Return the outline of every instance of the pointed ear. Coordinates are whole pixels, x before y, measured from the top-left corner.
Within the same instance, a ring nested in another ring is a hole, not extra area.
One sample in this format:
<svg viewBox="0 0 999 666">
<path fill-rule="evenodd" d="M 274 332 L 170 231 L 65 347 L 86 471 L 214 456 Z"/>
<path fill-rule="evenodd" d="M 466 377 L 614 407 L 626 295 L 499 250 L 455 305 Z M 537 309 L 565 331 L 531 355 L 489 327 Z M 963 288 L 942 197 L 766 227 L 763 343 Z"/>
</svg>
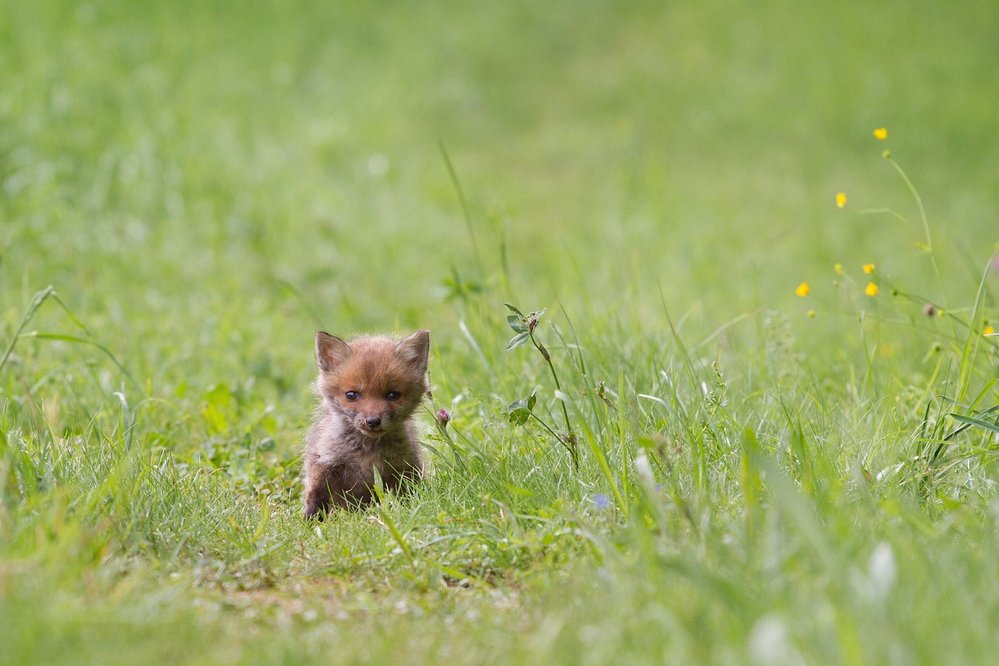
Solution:
<svg viewBox="0 0 999 666">
<path fill-rule="evenodd" d="M 341 339 L 322 331 L 317 331 L 315 339 L 316 357 L 320 370 L 324 372 L 329 372 L 333 370 L 345 361 L 351 355 L 351 350 L 348 344 Z"/>
<path fill-rule="evenodd" d="M 396 347 L 395 352 L 401 358 L 411 367 L 416 371 L 422 375 L 426 372 L 428 364 L 429 346 L 429 331 L 425 330 L 420 330 L 408 336 L 400 341 Z"/>
</svg>

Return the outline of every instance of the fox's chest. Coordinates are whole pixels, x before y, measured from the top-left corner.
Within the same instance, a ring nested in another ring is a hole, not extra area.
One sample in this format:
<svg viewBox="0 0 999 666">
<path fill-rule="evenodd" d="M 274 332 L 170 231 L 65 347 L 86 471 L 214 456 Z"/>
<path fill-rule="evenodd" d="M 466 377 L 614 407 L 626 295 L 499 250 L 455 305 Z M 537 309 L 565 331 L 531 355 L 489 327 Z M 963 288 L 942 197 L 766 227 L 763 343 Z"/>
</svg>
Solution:
<svg viewBox="0 0 999 666">
<path fill-rule="evenodd" d="M 373 482 L 374 477 L 376 472 L 384 478 L 387 470 L 392 469 L 385 456 L 380 452 L 374 452 L 365 452 L 359 455 L 354 462 L 359 471 L 368 482 Z"/>
</svg>

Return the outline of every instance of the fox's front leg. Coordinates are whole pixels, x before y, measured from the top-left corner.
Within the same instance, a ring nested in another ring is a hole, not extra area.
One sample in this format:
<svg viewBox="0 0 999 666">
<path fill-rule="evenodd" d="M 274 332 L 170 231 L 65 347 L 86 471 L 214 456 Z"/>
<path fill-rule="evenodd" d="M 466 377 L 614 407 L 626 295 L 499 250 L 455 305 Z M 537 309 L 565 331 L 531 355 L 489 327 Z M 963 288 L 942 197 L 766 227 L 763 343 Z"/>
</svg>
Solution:
<svg viewBox="0 0 999 666">
<path fill-rule="evenodd" d="M 314 518 L 322 519 L 323 515 L 329 512 L 333 505 L 337 496 L 342 497 L 343 485 L 343 476 L 341 467 L 334 465 L 323 466 L 318 463 L 307 466 L 304 476 L 305 489 L 304 500 L 304 512 L 303 516 L 306 520 Z"/>
<path fill-rule="evenodd" d="M 306 493 L 305 498 L 304 519 L 316 517 L 320 518 L 334 508 L 356 509 L 372 502 L 371 479 L 355 466 L 342 463 L 326 466 L 315 464 L 308 470 L 305 476 Z"/>
</svg>

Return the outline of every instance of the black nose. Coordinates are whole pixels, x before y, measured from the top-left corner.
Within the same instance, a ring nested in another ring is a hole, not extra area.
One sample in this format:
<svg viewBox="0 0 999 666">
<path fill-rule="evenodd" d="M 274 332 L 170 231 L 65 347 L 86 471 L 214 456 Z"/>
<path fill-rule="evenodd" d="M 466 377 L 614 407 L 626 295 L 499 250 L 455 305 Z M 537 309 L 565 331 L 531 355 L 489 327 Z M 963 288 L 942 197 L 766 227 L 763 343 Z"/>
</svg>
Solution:
<svg viewBox="0 0 999 666">
<path fill-rule="evenodd" d="M 372 428 L 380 426 L 382 420 L 380 416 L 370 416 L 365 419 L 365 424 Z"/>
</svg>

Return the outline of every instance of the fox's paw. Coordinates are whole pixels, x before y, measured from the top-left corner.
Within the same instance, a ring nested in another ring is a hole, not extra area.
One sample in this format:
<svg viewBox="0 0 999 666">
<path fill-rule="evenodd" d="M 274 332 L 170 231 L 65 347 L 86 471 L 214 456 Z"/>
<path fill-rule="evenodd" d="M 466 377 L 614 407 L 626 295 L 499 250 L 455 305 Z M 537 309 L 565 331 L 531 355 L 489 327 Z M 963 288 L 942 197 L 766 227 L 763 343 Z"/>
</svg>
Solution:
<svg viewBox="0 0 999 666">
<path fill-rule="evenodd" d="M 327 508 L 323 503 L 317 502 L 308 502 L 305 507 L 302 515 L 304 521 L 322 521 L 325 517 Z"/>
</svg>

